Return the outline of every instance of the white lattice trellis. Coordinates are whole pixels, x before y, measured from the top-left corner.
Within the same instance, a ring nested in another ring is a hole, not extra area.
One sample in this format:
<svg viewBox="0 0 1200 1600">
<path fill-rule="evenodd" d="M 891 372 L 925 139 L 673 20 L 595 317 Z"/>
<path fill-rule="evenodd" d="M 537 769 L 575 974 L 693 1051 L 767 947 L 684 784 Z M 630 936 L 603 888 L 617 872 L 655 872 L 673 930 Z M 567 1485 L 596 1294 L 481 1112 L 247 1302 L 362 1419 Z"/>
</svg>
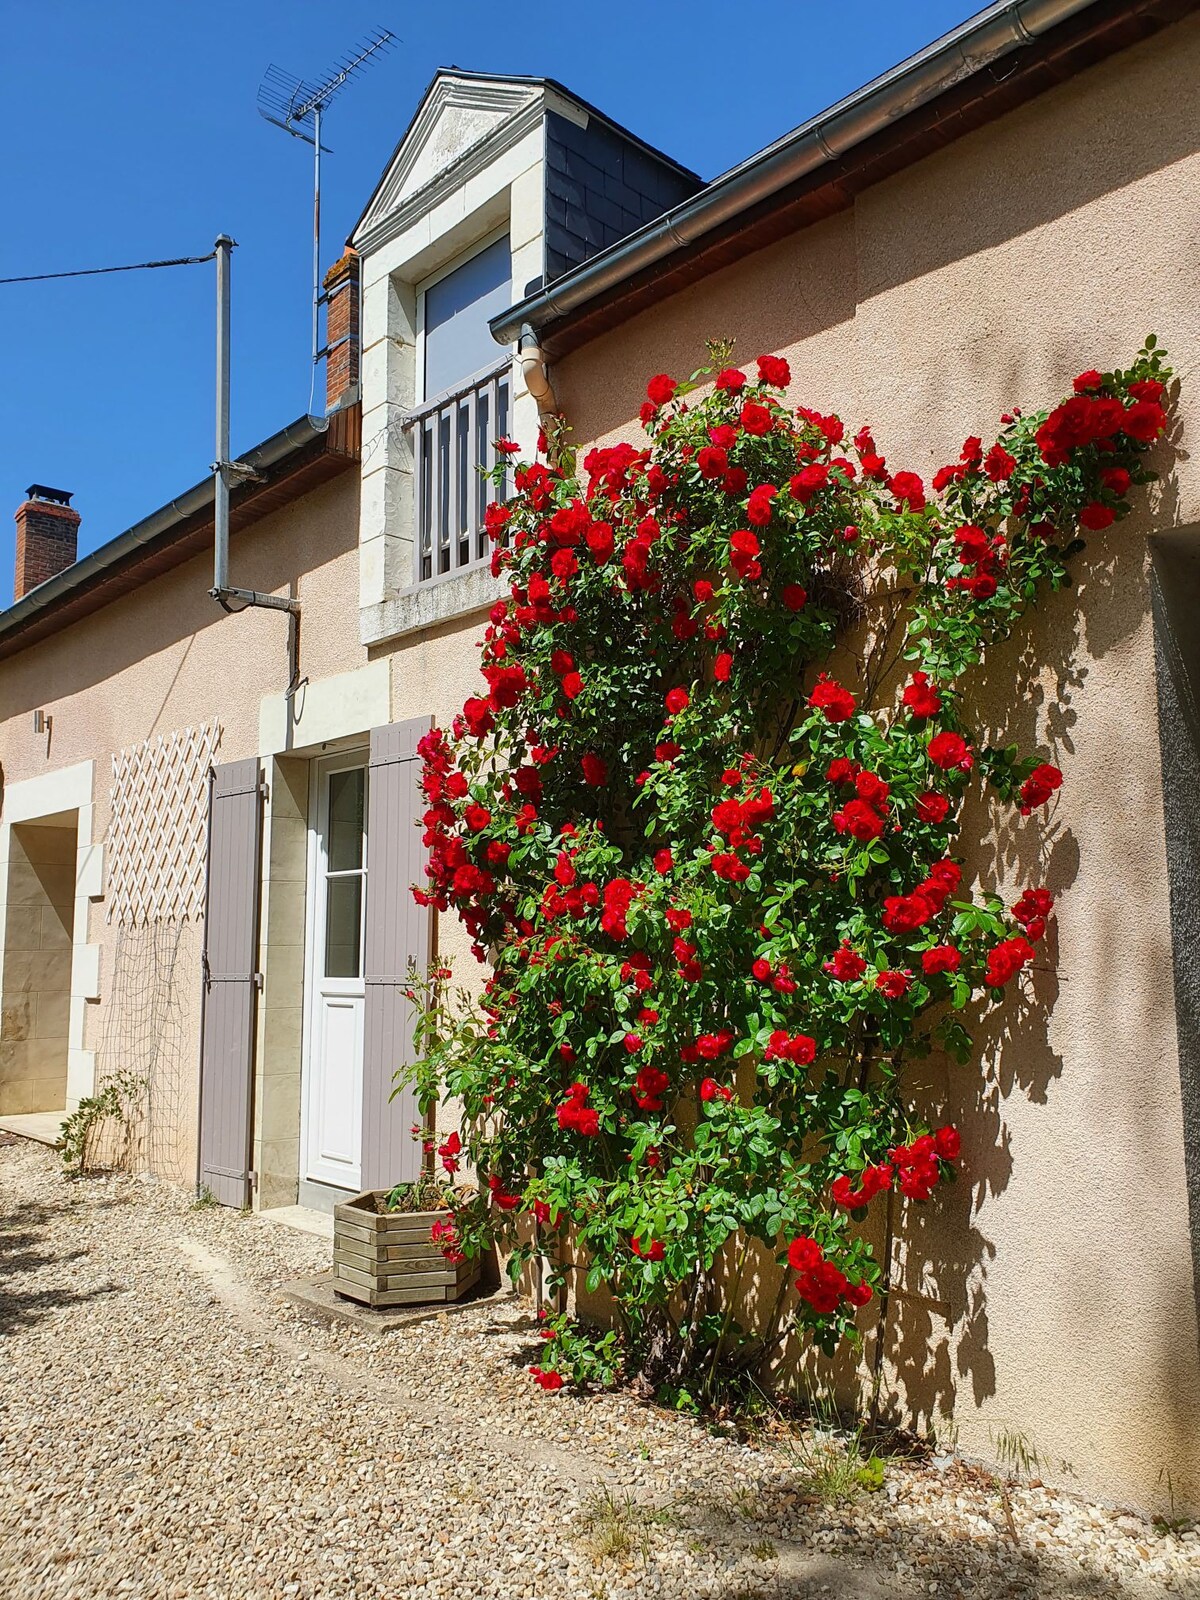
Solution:
<svg viewBox="0 0 1200 1600">
<path fill-rule="evenodd" d="M 149 740 L 114 754 L 110 820 L 107 837 L 108 874 L 107 920 L 123 924 L 142 924 L 169 918 L 196 918 L 203 915 L 208 773 L 220 740 L 220 725 L 216 721 Z"/>
</svg>

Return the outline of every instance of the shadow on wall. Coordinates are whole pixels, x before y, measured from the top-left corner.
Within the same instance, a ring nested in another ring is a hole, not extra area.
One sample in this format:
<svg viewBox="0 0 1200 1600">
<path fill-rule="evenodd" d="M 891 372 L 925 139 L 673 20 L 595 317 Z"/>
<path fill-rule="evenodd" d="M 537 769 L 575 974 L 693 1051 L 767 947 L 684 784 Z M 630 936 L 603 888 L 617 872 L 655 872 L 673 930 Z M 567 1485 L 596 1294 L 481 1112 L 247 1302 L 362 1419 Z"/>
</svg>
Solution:
<svg viewBox="0 0 1200 1600">
<path fill-rule="evenodd" d="M 937 1435 L 966 1387 L 976 1408 L 997 1392 L 997 1374 L 989 1348 L 988 1272 L 997 1250 L 981 1224 L 982 1207 L 1007 1189 L 1015 1173 L 1008 1105 L 1016 1095 L 1035 1105 L 1049 1104 L 1065 1063 L 1054 1046 L 1052 1020 L 1061 996 L 1056 929 L 1052 920 L 1027 993 L 1012 990 L 972 1028 L 978 1065 L 961 1068 L 938 1056 L 911 1067 L 908 1083 L 913 1102 L 934 1120 L 953 1119 L 964 1132 L 963 1179 L 932 1207 L 906 1206 L 896 1239 L 882 1391 L 884 1415 Z M 1088 670 L 1142 628 L 1149 607 L 1144 550 L 1132 519 L 1090 543 L 1073 562 L 1074 586 L 1049 599 L 1040 620 L 995 652 L 977 681 L 979 743 L 1018 743 L 1022 753 L 1049 748 L 1049 758 L 1070 767 L 1081 689 L 1085 716 Z M 1159 546 L 1157 611 L 1164 611 L 1163 588 L 1168 586 L 1184 638 L 1173 640 L 1176 657 L 1187 655 L 1192 674 L 1179 715 L 1194 719 L 1189 730 L 1163 722 L 1167 799 L 1178 1013 L 1194 1250 L 1200 1235 L 1200 962 L 1200 815 L 1194 801 L 1200 790 L 1200 555 L 1184 533 L 1168 545 L 1174 560 L 1169 586 L 1163 582 L 1168 559 Z M 1050 816 L 1046 827 L 1033 827 L 993 798 L 971 802 L 962 836 L 983 841 L 966 863 L 967 873 L 1011 903 L 1026 885 L 1046 885 L 1059 900 L 1075 883 L 1082 865 L 1075 831 Z M 1148 950 L 1142 962 L 1128 960 L 1128 906 L 1119 889 L 1106 897 L 1090 894 L 1088 926 L 1073 929 L 1077 954 L 1089 962 L 1106 998 L 1101 1027 L 1124 1018 L 1132 1031 L 1159 981 Z M 864 1348 L 824 1360 L 794 1338 L 785 1344 L 773 1372 L 784 1387 L 852 1397 L 869 1374 L 878 1350 L 878 1319 L 863 1319 Z M 1168 1402 L 1181 1352 L 1169 1347 L 1140 1357 L 1162 1372 L 1164 1442 L 1187 1425 Z M 778 1278 L 765 1253 L 753 1285 L 742 1298 L 747 1324 L 756 1327 L 770 1309 Z M 1175 456 L 1165 447 L 1155 461 L 1160 474 L 1154 521 L 1170 524 L 1176 509 Z M 1163 1134 L 1151 1097 L 1146 1095 L 1145 1126 L 1126 1128 L 1132 1147 L 1152 1159 Z M 1065 1182 L 1075 1161 L 1087 1161 L 1088 1129 L 1080 1128 L 1076 1147 L 1062 1152 Z M 868 1226 L 881 1260 L 882 1218 L 872 1217 Z M 1181 694 L 1174 679 L 1161 686 L 1160 697 Z M 1154 1294 L 1175 1296 L 1175 1285 L 1154 1283 Z M 1066 1235 L 1047 1247 L 1070 1252 Z M 1186 1437 L 1180 1436 L 1177 1460 L 1187 1459 Z M 1104 803 L 1120 805 L 1115 790 Z"/>
</svg>

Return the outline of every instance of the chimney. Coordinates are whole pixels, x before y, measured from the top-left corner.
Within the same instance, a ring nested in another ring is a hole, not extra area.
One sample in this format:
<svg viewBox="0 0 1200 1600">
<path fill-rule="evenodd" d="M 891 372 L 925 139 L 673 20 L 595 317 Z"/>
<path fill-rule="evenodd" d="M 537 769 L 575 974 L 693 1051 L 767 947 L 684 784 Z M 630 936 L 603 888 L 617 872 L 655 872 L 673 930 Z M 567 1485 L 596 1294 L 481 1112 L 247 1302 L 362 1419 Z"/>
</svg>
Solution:
<svg viewBox="0 0 1200 1600">
<path fill-rule="evenodd" d="M 77 558 L 77 538 L 81 515 L 70 506 L 71 493 L 34 483 L 26 491 L 27 499 L 16 512 L 16 552 L 14 600 L 20 600 L 23 595 L 73 564 Z"/>
<path fill-rule="evenodd" d="M 356 253 L 348 245 L 345 253 L 329 270 L 323 280 L 326 303 L 326 413 L 330 413 L 359 400 L 360 343 L 360 264 Z"/>
</svg>

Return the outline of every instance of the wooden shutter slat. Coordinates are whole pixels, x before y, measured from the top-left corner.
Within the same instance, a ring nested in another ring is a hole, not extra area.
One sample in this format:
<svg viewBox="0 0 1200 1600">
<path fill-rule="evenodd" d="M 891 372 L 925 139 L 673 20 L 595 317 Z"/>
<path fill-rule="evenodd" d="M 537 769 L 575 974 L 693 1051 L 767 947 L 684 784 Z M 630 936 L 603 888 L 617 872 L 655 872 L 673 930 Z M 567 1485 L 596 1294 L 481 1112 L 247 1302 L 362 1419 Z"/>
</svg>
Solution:
<svg viewBox="0 0 1200 1600">
<path fill-rule="evenodd" d="M 258 761 L 253 759 L 216 766 L 211 770 L 205 928 L 199 1148 L 199 1181 L 220 1204 L 241 1208 L 251 1203 L 250 1158 L 254 1035 L 259 974 L 257 968 L 260 892 L 262 798 Z"/>
<path fill-rule="evenodd" d="M 404 997 L 411 962 L 422 974 L 428 969 L 432 940 L 432 913 L 412 900 L 411 885 L 423 883 L 426 854 L 419 823 L 424 808 L 419 787 L 420 763 L 416 745 L 433 724 L 428 716 L 400 722 L 372 730 L 369 761 L 364 979 L 365 991 L 361 1179 L 364 1189 L 384 1188 L 420 1177 L 421 1141 L 412 1137 L 411 1127 L 420 1120 L 412 1087 L 391 1099 L 396 1071 L 412 1062 L 412 1006 Z"/>
</svg>

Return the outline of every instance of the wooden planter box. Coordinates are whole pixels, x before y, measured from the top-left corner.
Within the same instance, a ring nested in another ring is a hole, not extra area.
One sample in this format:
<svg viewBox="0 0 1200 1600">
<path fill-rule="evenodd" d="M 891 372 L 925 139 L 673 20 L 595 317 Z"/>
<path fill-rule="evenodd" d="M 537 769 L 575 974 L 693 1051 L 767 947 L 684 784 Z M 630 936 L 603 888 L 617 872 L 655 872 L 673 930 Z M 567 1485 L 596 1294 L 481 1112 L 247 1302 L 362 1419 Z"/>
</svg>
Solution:
<svg viewBox="0 0 1200 1600">
<path fill-rule="evenodd" d="M 336 1293 L 372 1307 L 452 1302 L 477 1283 L 482 1265 L 477 1259 L 456 1265 L 447 1262 L 440 1248 L 430 1240 L 431 1225 L 445 1212 L 381 1213 L 376 1206 L 387 1191 L 368 1191 L 334 1208 L 333 1287 Z"/>
</svg>

